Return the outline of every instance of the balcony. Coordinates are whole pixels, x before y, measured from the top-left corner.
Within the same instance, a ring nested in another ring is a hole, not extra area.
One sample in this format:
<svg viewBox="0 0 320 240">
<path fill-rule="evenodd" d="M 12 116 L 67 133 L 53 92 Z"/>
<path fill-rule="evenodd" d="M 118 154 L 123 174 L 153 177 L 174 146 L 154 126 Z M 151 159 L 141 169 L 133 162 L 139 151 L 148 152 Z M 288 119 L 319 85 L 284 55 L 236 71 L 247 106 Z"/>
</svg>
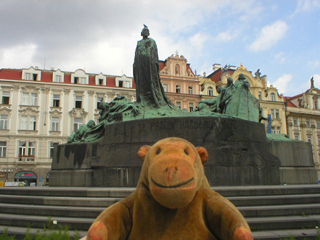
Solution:
<svg viewBox="0 0 320 240">
<path fill-rule="evenodd" d="M 36 160 L 35 156 L 22 156 L 20 155 L 15 163 L 17 165 L 34 165 L 39 164 L 34 160 Z"/>
</svg>

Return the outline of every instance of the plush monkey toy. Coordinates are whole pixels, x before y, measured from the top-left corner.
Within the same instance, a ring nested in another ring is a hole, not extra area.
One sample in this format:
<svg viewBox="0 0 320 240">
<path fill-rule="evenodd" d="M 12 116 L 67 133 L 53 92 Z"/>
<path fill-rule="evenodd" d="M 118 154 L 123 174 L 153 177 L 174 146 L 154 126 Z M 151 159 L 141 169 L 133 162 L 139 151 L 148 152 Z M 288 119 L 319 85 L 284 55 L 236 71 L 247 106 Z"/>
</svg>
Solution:
<svg viewBox="0 0 320 240">
<path fill-rule="evenodd" d="M 138 185 L 135 191 L 125 199 L 109 207 L 99 215 L 89 230 L 87 239 L 92 240 L 205 240 L 253 240 L 249 226 L 242 215 L 230 201 L 211 189 L 205 176 L 203 165 L 208 157 L 207 149 L 200 147 L 195 148 L 190 142 L 179 138 L 167 138 L 157 142 L 152 146 L 142 146 L 138 152 L 139 157 L 144 161 Z"/>
</svg>

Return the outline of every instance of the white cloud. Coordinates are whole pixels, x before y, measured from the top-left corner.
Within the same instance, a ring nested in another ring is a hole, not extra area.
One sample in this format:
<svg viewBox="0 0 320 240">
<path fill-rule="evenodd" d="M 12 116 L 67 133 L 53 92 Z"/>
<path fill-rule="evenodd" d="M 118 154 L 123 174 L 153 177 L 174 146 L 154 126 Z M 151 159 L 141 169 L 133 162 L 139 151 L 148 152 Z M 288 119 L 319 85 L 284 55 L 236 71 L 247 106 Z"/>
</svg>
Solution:
<svg viewBox="0 0 320 240">
<path fill-rule="evenodd" d="M 313 75 L 314 79 L 314 85 L 315 87 L 320 89 L 320 74 L 315 74 Z M 310 87 L 310 83 L 309 81 L 309 85 Z"/>
<path fill-rule="evenodd" d="M 280 63 L 285 63 L 287 58 L 285 57 L 285 53 L 283 52 L 279 52 L 279 53 L 275 55 L 275 60 L 276 60 Z"/>
<path fill-rule="evenodd" d="M 307 64 L 308 67 L 312 69 L 319 69 L 320 67 L 320 60 L 316 60 L 312 61 L 309 61 Z"/>
<path fill-rule="evenodd" d="M 297 7 L 295 11 L 295 13 L 303 12 L 307 12 L 315 9 L 320 8 L 320 1 L 318 0 L 299 0 L 298 3 Z"/>
<path fill-rule="evenodd" d="M 260 33 L 258 37 L 249 47 L 250 50 L 256 52 L 270 49 L 273 46 L 281 39 L 284 37 L 288 29 L 287 23 L 285 21 L 279 20 L 271 24 L 266 26 L 262 28 Z"/>
<path fill-rule="evenodd" d="M 33 58 L 37 48 L 38 47 L 34 44 L 22 44 L 24 45 L 19 45 L 4 49 L 0 49 L 0 66 L 4 68 L 23 68 L 30 67 L 33 63 Z"/>
<path fill-rule="evenodd" d="M 293 76 L 290 74 L 285 74 L 283 75 L 275 81 L 272 85 L 277 88 L 279 93 L 286 94 L 288 89 L 288 85 L 292 80 Z"/>
<path fill-rule="evenodd" d="M 199 50 L 201 50 L 204 44 L 209 38 L 210 37 L 206 34 L 204 33 L 197 33 L 195 34 L 188 39 L 189 43 L 190 41 L 191 46 L 194 46 L 195 47 Z"/>
<path fill-rule="evenodd" d="M 229 30 L 228 31 L 222 32 L 219 33 L 215 39 L 217 41 L 226 42 L 231 40 L 237 36 L 235 34 L 231 34 L 233 33 Z"/>
</svg>

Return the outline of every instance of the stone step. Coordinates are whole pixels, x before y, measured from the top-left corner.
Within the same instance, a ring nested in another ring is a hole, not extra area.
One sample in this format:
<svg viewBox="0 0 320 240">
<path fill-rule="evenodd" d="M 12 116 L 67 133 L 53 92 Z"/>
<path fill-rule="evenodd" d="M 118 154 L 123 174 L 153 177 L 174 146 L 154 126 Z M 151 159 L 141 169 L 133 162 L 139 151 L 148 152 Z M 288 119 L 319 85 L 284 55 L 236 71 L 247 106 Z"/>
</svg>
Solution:
<svg viewBox="0 0 320 240">
<path fill-rule="evenodd" d="M 126 197 L 136 189 L 134 188 L 99 188 L 91 187 L 93 188 L 81 187 L 11 187 L 7 187 L 3 188 L 0 188 L 0 195 L 19 195 L 44 196 L 77 197 L 101 197 L 124 198 Z M 313 184 L 309 185 L 294 185 L 250 186 L 237 186 L 215 187 L 211 188 L 226 197 L 239 196 L 257 196 L 280 195 L 288 195 L 315 194 L 320 194 L 320 184 Z"/>
<path fill-rule="evenodd" d="M 296 204 L 292 205 L 281 205 L 259 206 L 243 206 L 237 207 L 244 217 L 258 217 L 279 216 L 291 216 L 295 215 L 302 216 L 315 215 L 320 214 L 320 204 Z"/>
<path fill-rule="evenodd" d="M 31 228 L 21 227 L 17 227 L 9 226 L 11 227 L 5 226 L 0 226 L 0 232 L 2 233 L 6 230 L 8 235 L 11 236 L 15 236 L 15 240 L 24 240 L 25 238 L 26 233 L 28 232 L 33 235 L 38 234 L 42 234 L 44 233 L 44 229 L 42 228 Z M 88 231 L 75 231 L 69 230 L 68 232 L 70 236 L 75 236 L 78 234 L 79 237 L 80 235 L 80 238 L 86 236 L 87 232 Z M 49 234 L 55 231 L 56 232 L 59 230 L 46 230 L 45 234 L 46 233 Z"/>
<path fill-rule="evenodd" d="M 227 197 L 231 202 L 237 206 L 255 206 L 260 205 L 258 206 L 265 205 L 280 205 L 297 204 L 316 203 L 320 203 L 320 194 L 305 194 L 303 195 L 286 195 L 264 196 L 245 196 L 231 197 Z"/>
<path fill-rule="evenodd" d="M 5 203 L 26 204 L 41 205 L 64 206 L 76 206 L 99 207 L 107 207 L 121 200 L 123 198 L 101 198 L 85 197 L 87 198 L 81 197 L 60 197 L 54 196 L 56 197 L 42 196 L 30 196 L 8 195 L 1 195 L 0 198 L 0 203 Z"/>
<path fill-rule="evenodd" d="M 57 227 L 62 226 L 60 227 L 68 226 L 70 230 L 76 230 L 87 231 L 95 219 L 96 218 L 82 218 L 60 217 L 52 217 L 32 215 L 6 214 L 1 214 L 0 221 L 1 226 L 27 227 L 34 228 L 42 228 L 49 225 L 56 225 Z M 53 224 L 53 221 L 57 221 L 57 224 Z"/>
<path fill-rule="evenodd" d="M 286 229 L 282 230 L 262 231 L 253 231 L 253 235 L 254 239 L 259 240 L 268 240 L 281 239 L 285 239 L 285 238 L 289 239 L 289 237 L 294 237 L 294 239 L 302 239 L 306 240 L 320 239 L 316 237 L 319 236 L 319 229 L 314 228 L 316 229 Z"/>
<path fill-rule="evenodd" d="M 0 213 L 9 214 L 32 215 L 44 216 L 57 217 L 68 217 L 91 218 L 96 218 L 102 211 L 106 209 L 105 207 L 86 207 L 64 206 L 55 206 L 35 205 L 13 204 L 8 204 L 4 203 L 0 205 Z"/>
<path fill-rule="evenodd" d="M 53 216 L 70 217 L 89 217 L 96 218 L 106 207 L 90 207 L 68 206 L 58 206 L 36 205 L 14 204 L 2 203 L 0 206 L 0 213 L 12 214 L 31 215 L 48 216 L 55 217 Z M 279 216 L 293 216 L 291 215 L 305 216 L 317 214 L 320 214 L 320 204 L 296 204 L 294 205 L 282 205 L 260 206 L 243 206 L 237 207 L 240 211 L 245 217 L 256 217 Z"/>
<path fill-rule="evenodd" d="M 105 198 L 99 197 L 78 197 L 38 196 L 30 196 L 8 195 L 0 195 L 0 203 L 30 204 L 37 205 L 62 206 L 71 206 L 94 207 L 107 207 L 123 199 L 124 198 L 113 198 L 109 197 Z M 307 194 L 303 195 L 286 195 L 264 196 L 249 196 L 227 197 L 230 201 L 238 207 L 243 206 L 251 206 L 274 205 L 304 204 L 309 204 L 320 203 L 320 194 Z"/>
<path fill-rule="evenodd" d="M 288 216 L 266 217 L 253 217 L 255 218 L 247 217 L 246 219 L 250 227 L 253 231 L 278 230 L 289 229 L 314 229 L 318 227 L 319 227 L 320 215 L 310 215 L 308 216 Z"/>
</svg>

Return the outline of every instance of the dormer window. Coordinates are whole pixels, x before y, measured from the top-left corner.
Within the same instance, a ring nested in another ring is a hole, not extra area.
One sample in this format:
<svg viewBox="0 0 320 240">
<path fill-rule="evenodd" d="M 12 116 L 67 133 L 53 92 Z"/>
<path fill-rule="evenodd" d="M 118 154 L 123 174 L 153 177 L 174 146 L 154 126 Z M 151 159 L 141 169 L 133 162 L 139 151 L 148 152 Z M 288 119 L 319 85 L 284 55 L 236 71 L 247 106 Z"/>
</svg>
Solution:
<svg viewBox="0 0 320 240">
<path fill-rule="evenodd" d="M 103 79 L 99 79 L 98 81 L 100 86 L 103 85 Z"/>
<path fill-rule="evenodd" d="M 79 77 L 74 77 L 74 83 L 77 84 L 79 83 Z"/>
<path fill-rule="evenodd" d="M 132 86 L 132 78 L 129 78 L 124 75 L 121 77 L 116 77 L 116 86 L 118 87 L 131 88 Z"/>
<path fill-rule="evenodd" d="M 26 73 L 25 76 L 25 80 L 31 80 L 31 74 L 30 73 Z"/>
<path fill-rule="evenodd" d="M 271 101 L 276 101 L 276 98 L 275 93 L 271 93 Z"/>
<path fill-rule="evenodd" d="M 33 78 L 33 81 L 36 81 L 37 79 L 38 74 L 32 74 Z"/>
<path fill-rule="evenodd" d="M 208 94 L 209 96 L 213 96 L 213 88 L 212 87 L 208 87 Z"/>
</svg>

